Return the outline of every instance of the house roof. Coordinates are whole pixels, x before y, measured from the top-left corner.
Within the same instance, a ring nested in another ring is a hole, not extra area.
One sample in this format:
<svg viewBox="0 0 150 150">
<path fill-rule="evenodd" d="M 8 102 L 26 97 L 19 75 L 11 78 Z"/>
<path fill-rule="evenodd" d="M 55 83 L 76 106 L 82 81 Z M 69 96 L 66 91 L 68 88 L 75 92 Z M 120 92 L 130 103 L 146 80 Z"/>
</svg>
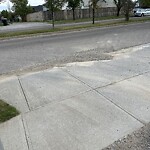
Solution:
<svg viewBox="0 0 150 150">
<path fill-rule="evenodd" d="M 34 12 L 44 11 L 43 10 L 43 5 L 40 5 L 36 6 L 32 6 Z"/>
<path fill-rule="evenodd" d="M 115 3 L 114 5 L 114 0 L 105 0 L 106 2 L 103 1 L 103 0 L 99 0 L 98 5 L 100 5 L 102 7 L 116 7 Z M 89 0 L 83 0 L 85 8 L 87 6 L 89 6 Z"/>
</svg>

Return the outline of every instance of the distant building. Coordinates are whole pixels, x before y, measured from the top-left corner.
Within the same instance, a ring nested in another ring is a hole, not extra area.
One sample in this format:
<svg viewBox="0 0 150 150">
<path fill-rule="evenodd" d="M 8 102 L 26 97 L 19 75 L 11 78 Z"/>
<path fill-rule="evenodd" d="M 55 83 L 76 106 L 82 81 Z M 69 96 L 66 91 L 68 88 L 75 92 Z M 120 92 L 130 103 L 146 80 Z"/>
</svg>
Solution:
<svg viewBox="0 0 150 150">
<path fill-rule="evenodd" d="M 116 7 L 115 3 L 114 5 L 114 0 L 105 0 L 106 2 L 103 1 L 103 0 L 99 0 L 98 4 L 99 6 L 104 8 L 107 7 Z M 89 7 L 89 0 L 83 0 L 84 4 L 84 7 Z"/>
<path fill-rule="evenodd" d="M 32 6 L 33 10 L 33 12 L 48 11 L 47 10 L 49 9 L 47 8 L 46 7 L 42 5 L 37 5 L 39 6 Z"/>
<path fill-rule="evenodd" d="M 111 7 L 116 7 L 115 3 L 114 5 L 114 0 L 105 0 L 107 2 L 104 2 L 104 0 L 100 0 L 99 1 L 97 5 L 104 8 Z M 37 6 L 32 6 L 33 10 L 33 12 L 47 11 L 50 10 L 43 5 L 39 5 Z M 84 4 L 81 8 L 89 8 L 90 0 L 83 0 Z M 67 8 L 67 3 L 63 6 L 62 10 L 66 10 Z"/>
</svg>

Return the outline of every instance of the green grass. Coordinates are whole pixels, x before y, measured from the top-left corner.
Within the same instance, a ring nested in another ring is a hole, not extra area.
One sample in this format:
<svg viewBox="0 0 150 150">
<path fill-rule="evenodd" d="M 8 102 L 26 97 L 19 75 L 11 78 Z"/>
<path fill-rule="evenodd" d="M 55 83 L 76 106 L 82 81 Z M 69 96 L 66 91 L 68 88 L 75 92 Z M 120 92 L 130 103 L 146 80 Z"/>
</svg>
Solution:
<svg viewBox="0 0 150 150">
<path fill-rule="evenodd" d="M 93 26 L 92 22 L 91 22 L 87 24 L 81 25 L 65 26 L 59 27 L 52 29 L 53 28 L 49 29 L 35 30 L 24 31 L 12 32 L 5 33 L 1 33 L 0 36 L 1 39 L 13 37 L 24 36 L 36 35 L 38 34 L 51 33 L 62 32 L 76 30 L 80 30 L 93 28 L 98 27 L 98 28 L 103 27 L 114 26 L 121 25 L 125 25 L 133 23 L 137 23 L 141 22 L 150 21 L 150 18 L 140 18 L 135 20 L 133 19 L 129 19 L 131 20 L 127 22 L 125 21 L 121 21 L 106 23 L 99 23 L 101 22 L 95 23 Z"/>
<path fill-rule="evenodd" d="M 18 115 L 20 113 L 16 110 L 17 109 L 13 107 L 6 103 L 1 100 L 0 101 L 0 123 L 4 122 Z"/>
<path fill-rule="evenodd" d="M 92 18 L 85 18 L 87 19 L 83 19 L 69 20 L 65 20 L 55 21 L 55 24 L 61 24 L 74 23 L 86 22 L 91 21 L 92 23 Z M 95 18 L 95 21 L 105 20 L 110 19 L 115 19 L 124 18 L 124 16 L 118 16 L 120 17 L 114 16 L 106 16 L 108 17 L 103 17 Z M 50 21 L 48 21 L 48 23 L 53 23 Z"/>
</svg>

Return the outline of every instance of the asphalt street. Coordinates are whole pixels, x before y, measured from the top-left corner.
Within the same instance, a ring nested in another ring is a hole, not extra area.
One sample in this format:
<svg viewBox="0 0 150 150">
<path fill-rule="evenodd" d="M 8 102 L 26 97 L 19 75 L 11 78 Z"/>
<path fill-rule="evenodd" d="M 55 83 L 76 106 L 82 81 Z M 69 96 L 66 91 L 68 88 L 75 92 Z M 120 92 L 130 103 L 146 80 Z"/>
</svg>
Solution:
<svg viewBox="0 0 150 150">
<path fill-rule="evenodd" d="M 93 59 L 95 56 L 99 57 L 102 53 L 106 52 L 110 52 L 138 45 L 144 44 L 150 42 L 150 22 L 140 23 L 120 26 L 110 27 L 98 28 L 89 30 L 69 32 L 65 33 L 54 34 L 31 37 L 21 38 L 17 38 L 6 40 L 0 40 L 0 63 L 1 65 L 0 70 L 0 74 L 3 74 L 37 65 L 38 64 L 43 64 L 47 62 L 50 64 L 56 65 L 58 63 L 62 64 L 67 62 L 80 61 L 75 57 L 80 57 L 86 61 Z M 96 55 L 95 53 L 96 50 Z"/>
</svg>

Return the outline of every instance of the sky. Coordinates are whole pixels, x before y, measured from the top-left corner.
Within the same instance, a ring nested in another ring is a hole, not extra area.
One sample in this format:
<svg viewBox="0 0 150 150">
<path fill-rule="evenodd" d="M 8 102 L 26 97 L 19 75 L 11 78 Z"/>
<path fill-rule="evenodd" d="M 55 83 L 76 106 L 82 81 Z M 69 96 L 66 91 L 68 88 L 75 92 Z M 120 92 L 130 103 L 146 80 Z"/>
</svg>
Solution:
<svg viewBox="0 0 150 150">
<path fill-rule="evenodd" d="M 28 1 L 31 6 L 35 6 L 40 5 L 44 3 L 44 0 L 28 0 Z M 9 0 L 5 0 L 6 2 L 1 3 L 0 6 L 0 11 L 5 10 L 8 8 L 8 2 L 7 1 Z M 11 6 L 12 6 L 11 2 L 10 5 Z"/>
</svg>

